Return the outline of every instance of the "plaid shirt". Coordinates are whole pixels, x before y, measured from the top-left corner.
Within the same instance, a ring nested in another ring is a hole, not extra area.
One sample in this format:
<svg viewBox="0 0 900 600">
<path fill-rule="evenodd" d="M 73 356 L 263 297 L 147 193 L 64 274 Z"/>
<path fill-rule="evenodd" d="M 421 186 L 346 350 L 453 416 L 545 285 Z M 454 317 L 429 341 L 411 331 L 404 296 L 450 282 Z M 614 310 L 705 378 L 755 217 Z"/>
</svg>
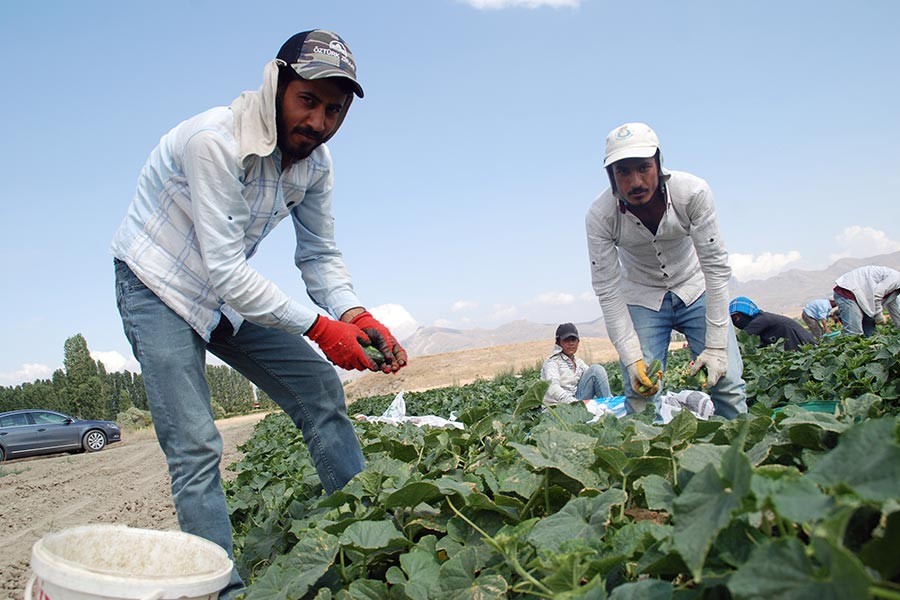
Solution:
<svg viewBox="0 0 900 600">
<path fill-rule="evenodd" d="M 238 328 L 244 319 L 299 335 L 309 330 L 318 313 L 293 299 L 248 264 L 263 238 L 284 218 L 290 216 L 297 234 L 295 258 L 312 301 L 336 317 L 350 308 L 360 305 L 335 240 L 331 207 L 333 179 L 331 155 L 324 144 L 307 157 L 281 172 L 281 154 L 277 148 L 268 156 L 249 155 L 241 161 L 234 133 L 234 114 L 229 107 L 217 107 L 180 123 L 162 138 L 140 173 L 136 194 L 112 242 L 112 254 L 127 263 L 140 280 L 207 340 L 223 314 Z"/>
</svg>

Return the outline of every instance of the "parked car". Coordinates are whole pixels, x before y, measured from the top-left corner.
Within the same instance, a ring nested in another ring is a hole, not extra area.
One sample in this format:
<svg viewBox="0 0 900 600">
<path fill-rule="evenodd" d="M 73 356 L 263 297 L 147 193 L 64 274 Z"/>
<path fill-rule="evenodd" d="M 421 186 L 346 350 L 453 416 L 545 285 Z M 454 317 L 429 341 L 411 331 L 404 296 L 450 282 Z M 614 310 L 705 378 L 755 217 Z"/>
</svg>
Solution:
<svg viewBox="0 0 900 600">
<path fill-rule="evenodd" d="M 121 441 L 121 430 L 114 422 L 95 420 L 82 420 L 54 411 L 36 410 L 19 410 L 0 413 L 0 461 L 32 455 L 65 452 L 94 452 L 104 449 L 107 444 Z"/>
</svg>

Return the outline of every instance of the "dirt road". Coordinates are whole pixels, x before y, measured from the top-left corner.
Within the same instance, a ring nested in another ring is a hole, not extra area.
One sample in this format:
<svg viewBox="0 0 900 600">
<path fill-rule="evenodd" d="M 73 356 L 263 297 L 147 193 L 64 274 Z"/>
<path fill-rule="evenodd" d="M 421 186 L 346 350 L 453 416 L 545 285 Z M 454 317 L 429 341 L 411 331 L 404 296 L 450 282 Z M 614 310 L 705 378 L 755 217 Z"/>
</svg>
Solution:
<svg viewBox="0 0 900 600">
<path fill-rule="evenodd" d="M 19 460 L 0 464 L 0 600 L 21 600 L 30 571 L 29 563 L 32 544 L 46 533 L 77 525 L 97 523 L 115 523 L 151 529 L 178 529 L 177 520 L 171 498 L 165 459 L 151 430 L 123 435 L 123 442 L 114 444 L 99 453 L 54 456 Z M 265 415 L 253 414 L 216 422 L 224 440 L 223 477 L 234 476 L 225 467 L 241 457 L 237 447 L 250 437 L 253 427 Z"/>
</svg>

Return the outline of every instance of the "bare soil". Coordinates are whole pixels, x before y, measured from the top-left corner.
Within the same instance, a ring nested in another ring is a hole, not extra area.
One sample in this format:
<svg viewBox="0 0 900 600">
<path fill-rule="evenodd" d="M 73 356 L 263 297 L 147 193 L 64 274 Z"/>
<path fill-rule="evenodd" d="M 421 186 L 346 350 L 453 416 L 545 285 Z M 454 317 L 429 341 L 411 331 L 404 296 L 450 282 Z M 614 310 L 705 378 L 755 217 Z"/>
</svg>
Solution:
<svg viewBox="0 0 900 600">
<path fill-rule="evenodd" d="M 0 600 L 21 600 L 30 572 L 29 565 L 32 545 L 46 533 L 78 525 L 101 523 L 112 523 L 157 530 L 178 529 L 165 459 L 152 430 L 123 433 L 123 441 L 109 446 L 101 452 L 20 459 L 0 464 Z M 249 438 L 256 423 L 265 415 L 256 413 L 222 420 L 216 422 L 224 441 L 222 468 L 223 477 L 228 478 L 236 475 L 224 468 L 242 457 L 237 448 Z"/>
</svg>

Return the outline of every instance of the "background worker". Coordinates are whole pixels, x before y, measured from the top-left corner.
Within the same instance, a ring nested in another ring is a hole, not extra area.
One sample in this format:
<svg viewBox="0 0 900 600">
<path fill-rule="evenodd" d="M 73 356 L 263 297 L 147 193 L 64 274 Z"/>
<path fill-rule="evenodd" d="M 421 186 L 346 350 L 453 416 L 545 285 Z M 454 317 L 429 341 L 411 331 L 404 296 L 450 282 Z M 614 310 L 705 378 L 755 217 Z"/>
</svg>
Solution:
<svg viewBox="0 0 900 600">
<path fill-rule="evenodd" d="M 833 299 L 823 298 L 813 300 L 806 304 L 802 313 L 801 317 L 804 322 L 815 339 L 820 339 L 822 335 L 831 331 L 828 321 L 838 312 L 837 304 Z"/>
<path fill-rule="evenodd" d="M 895 327 L 900 327 L 900 272 L 884 266 L 868 265 L 849 271 L 837 279 L 833 291 L 833 298 L 840 311 L 840 317 L 843 324 L 843 334 L 872 336 L 877 325 L 885 322 L 884 310 L 887 310 Z"/>
<path fill-rule="evenodd" d="M 619 354 L 630 411 L 640 411 L 658 390 L 658 382 L 652 381 L 646 367 L 655 358 L 667 363 L 667 352 L 673 329 L 684 334 L 695 360 L 691 372 L 706 368 L 716 414 L 730 419 L 747 410 L 740 354 L 728 312 L 728 285 L 731 275 L 726 249 L 717 221 L 712 193 L 707 183 L 694 175 L 665 169 L 656 133 L 644 123 L 628 123 L 613 130 L 607 137 L 604 165 L 611 185 L 592 204 L 585 219 L 593 287 L 599 299 L 609 335 Z M 637 391 L 641 384 L 647 387 L 645 395 Z"/>
<path fill-rule="evenodd" d="M 360 344 L 375 344 L 386 358 L 384 370 L 390 373 L 406 365 L 406 353 L 387 328 L 366 311 L 356 294 L 335 239 L 331 207 L 334 182 L 331 155 L 324 143 L 334 135 L 345 118 L 354 95 L 362 97 L 353 55 L 339 35 L 316 29 L 291 36 L 264 69 L 263 83 L 258 92 L 244 92 L 228 106 L 217 107 L 184 121 L 162 137 L 139 174 L 137 192 L 113 240 L 117 301 L 126 334 L 139 362 L 158 440 L 167 460 L 175 508 L 181 529 L 220 544 L 233 559 L 231 525 L 219 474 L 222 441 L 213 420 L 205 371 L 206 351 L 211 352 L 265 391 L 300 428 L 326 494 L 338 489 L 365 467 L 360 445 L 348 416 L 342 385 L 334 369 L 303 337 L 313 340 L 331 363 L 350 370 L 378 369 Z M 294 225 L 297 242 L 294 256 L 311 300 L 332 316 L 321 315 L 290 297 L 248 263 L 263 238 L 284 218 Z M 236 569 L 221 597 L 227 600 L 243 585 Z"/>
<path fill-rule="evenodd" d="M 602 365 L 596 364 L 588 366 L 586 362 L 575 356 L 580 342 L 576 326 L 571 323 L 562 323 L 556 330 L 554 352 L 544 362 L 541 369 L 541 379 L 550 383 L 543 401 L 546 406 L 569 403 L 600 397 L 604 398 L 612 396 L 607 373 Z"/>
<path fill-rule="evenodd" d="M 747 297 L 741 296 L 732 300 L 729 305 L 729 311 L 733 325 L 749 335 L 754 335 L 760 338 L 760 347 L 766 347 L 773 344 L 778 340 L 784 340 L 784 349 L 788 351 L 797 351 L 801 345 L 817 343 L 813 335 L 794 320 L 782 315 L 760 310 L 754 302 Z"/>
</svg>

